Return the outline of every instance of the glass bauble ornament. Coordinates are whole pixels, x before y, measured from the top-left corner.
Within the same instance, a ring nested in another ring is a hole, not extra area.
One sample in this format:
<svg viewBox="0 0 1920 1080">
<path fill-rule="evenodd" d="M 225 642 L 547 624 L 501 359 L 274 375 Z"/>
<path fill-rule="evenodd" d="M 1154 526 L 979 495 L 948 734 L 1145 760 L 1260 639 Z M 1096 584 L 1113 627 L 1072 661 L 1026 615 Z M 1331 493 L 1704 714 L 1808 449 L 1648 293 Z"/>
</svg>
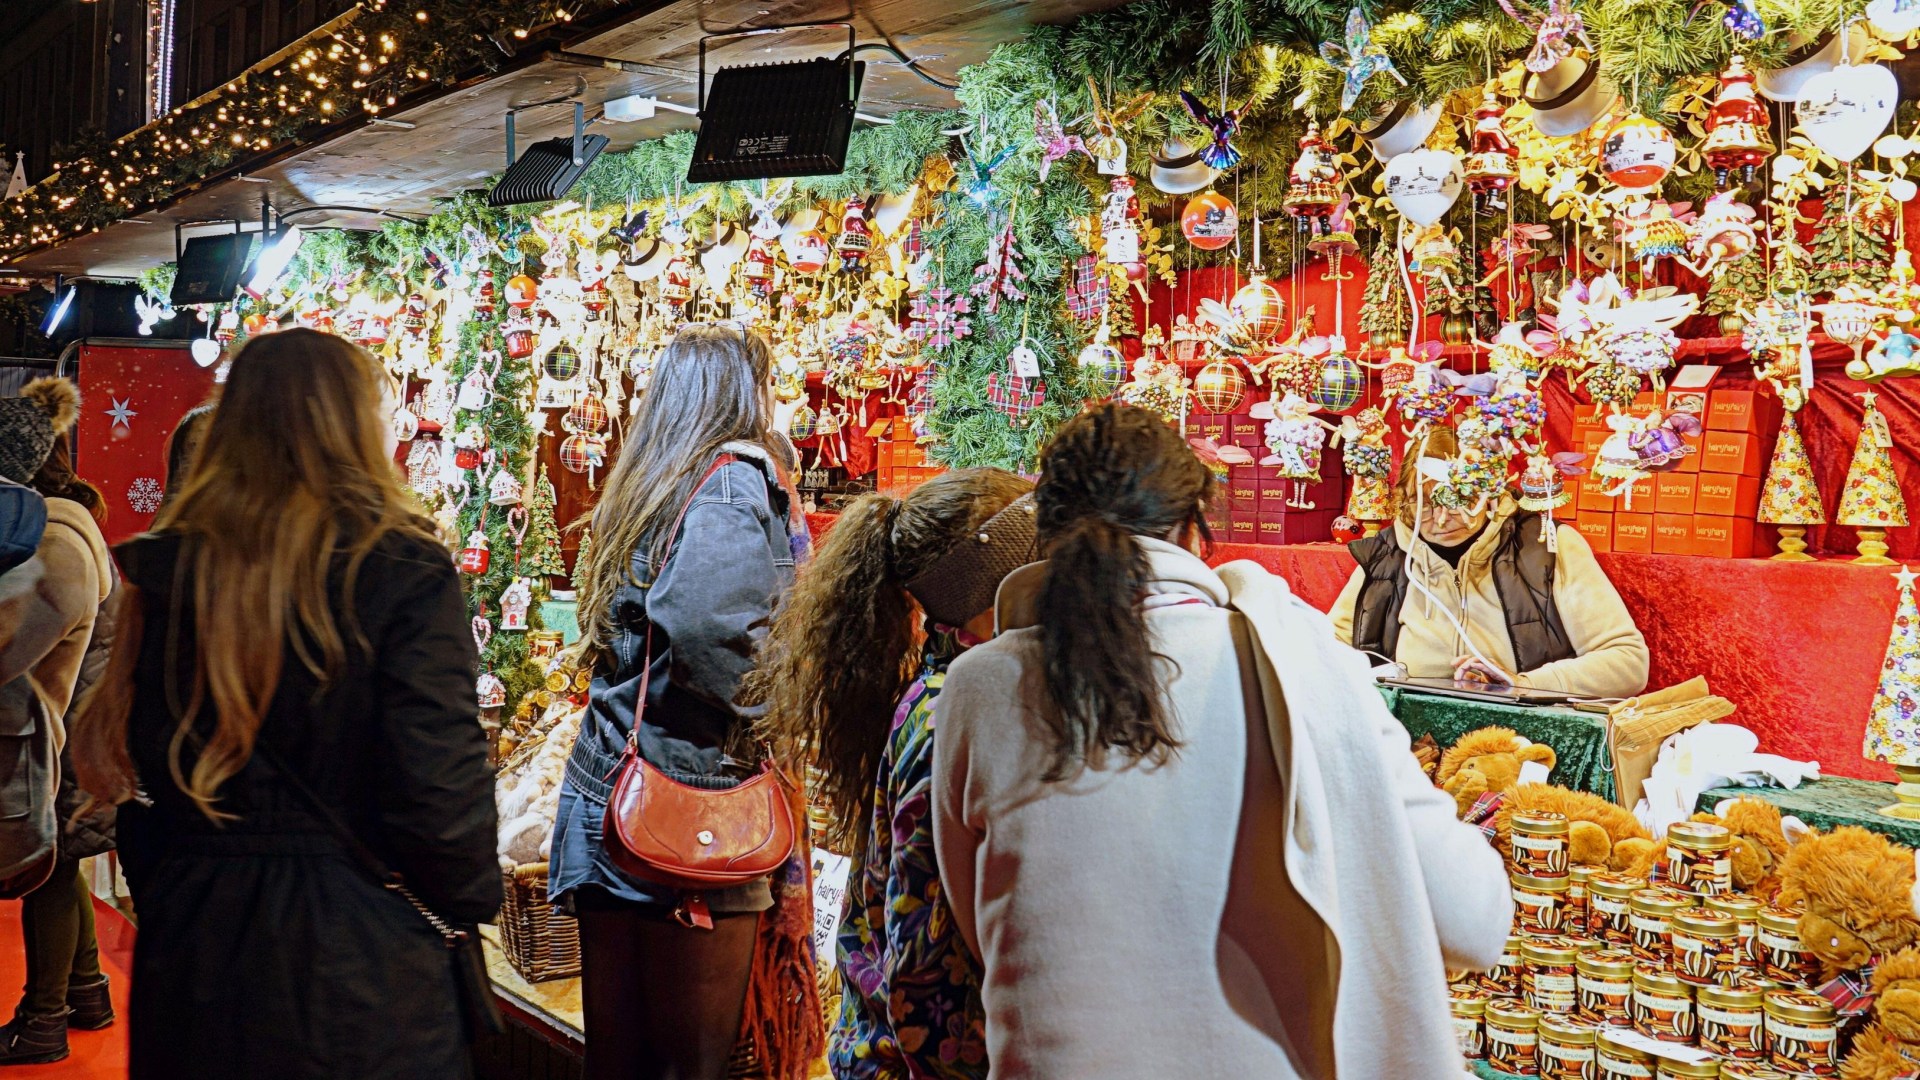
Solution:
<svg viewBox="0 0 1920 1080">
<path fill-rule="evenodd" d="M 1203 250 L 1217 250 L 1232 244 L 1238 232 L 1238 212 L 1232 201 L 1216 192 L 1209 190 L 1196 196 L 1187 203 L 1181 214 L 1180 223 L 1183 234 L 1194 246 Z"/>
<path fill-rule="evenodd" d="M 1319 383 L 1310 396 L 1312 401 L 1323 409 L 1337 413 L 1345 412 L 1357 405 L 1365 389 L 1366 379 L 1364 370 L 1353 360 L 1340 352 L 1334 352 L 1325 358 Z"/>
<path fill-rule="evenodd" d="M 1083 390 L 1089 399 L 1102 399 L 1112 396 L 1125 380 L 1129 367 L 1122 353 L 1111 344 L 1103 341 L 1094 341 L 1083 347 L 1077 355 L 1076 364 L 1080 374 Z"/>
<path fill-rule="evenodd" d="M 1241 321 L 1250 336 L 1257 342 L 1268 342 L 1278 335 L 1284 324 L 1286 312 L 1284 299 L 1278 289 L 1261 277 L 1257 276 L 1234 293 L 1227 306 Z"/>
<path fill-rule="evenodd" d="M 550 350 L 542 360 L 543 371 L 547 378 L 562 382 L 572 380 L 581 370 L 581 359 L 576 349 L 569 343 L 563 341 Z"/>
<path fill-rule="evenodd" d="M 1236 413 L 1245 404 L 1247 396 L 1247 378 L 1238 365 L 1228 360 L 1214 359 L 1195 375 L 1193 393 L 1195 400 L 1204 411 L 1211 413 Z"/>
<path fill-rule="evenodd" d="M 507 302 L 511 307 L 522 310 L 530 309 L 538 298 L 539 287 L 536 279 L 524 274 L 517 274 L 507 281 L 506 294 Z"/>
<path fill-rule="evenodd" d="M 1606 134 L 1601 151 L 1602 170 L 1609 180 L 1625 190 L 1643 190 L 1657 186 L 1670 172 L 1676 158 L 1676 147 L 1670 130 L 1635 112 L 1614 125 Z"/>
</svg>

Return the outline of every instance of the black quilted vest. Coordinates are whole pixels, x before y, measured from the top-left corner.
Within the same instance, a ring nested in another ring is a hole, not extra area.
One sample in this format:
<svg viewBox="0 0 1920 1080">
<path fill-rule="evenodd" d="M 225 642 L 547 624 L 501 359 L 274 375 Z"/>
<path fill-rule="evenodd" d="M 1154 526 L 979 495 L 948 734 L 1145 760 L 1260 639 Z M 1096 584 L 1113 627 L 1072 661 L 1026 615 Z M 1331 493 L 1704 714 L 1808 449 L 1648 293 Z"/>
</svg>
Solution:
<svg viewBox="0 0 1920 1080">
<path fill-rule="evenodd" d="M 1491 571 L 1502 607 L 1518 669 L 1522 673 L 1577 655 L 1560 620 L 1553 597 L 1555 557 L 1541 540 L 1541 517 L 1533 514 L 1515 514 L 1500 525 L 1501 533 L 1491 561 Z M 1409 590 L 1405 551 L 1399 546 L 1395 529 L 1390 525 L 1374 536 L 1354 541 L 1347 546 L 1366 576 L 1356 603 L 1353 622 L 1353 646 L 1391 659 L 1395 656 L 1400 623 L 1399 616 Z"/>
</svg>

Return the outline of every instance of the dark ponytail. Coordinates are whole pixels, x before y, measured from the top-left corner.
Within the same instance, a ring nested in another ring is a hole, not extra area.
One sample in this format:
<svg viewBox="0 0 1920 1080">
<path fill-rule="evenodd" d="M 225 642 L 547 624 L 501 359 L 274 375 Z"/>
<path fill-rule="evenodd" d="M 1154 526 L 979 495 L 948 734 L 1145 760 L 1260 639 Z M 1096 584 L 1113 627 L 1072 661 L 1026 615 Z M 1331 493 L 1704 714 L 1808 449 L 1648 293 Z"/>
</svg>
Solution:
<svg viewBox="0 0 1920 1080">
<path fill-rule="evenodd" d="M 1041 713 L 1053 738 L 1055 755 L 1045 779 L 1058 781 L 1106 748 L 1119 751 L 1130 760 L 1162 760 L 1180 746 L 1167 718 L 1161 677 L 1140 605 L 1149 565 L 1134 537 L 1170 538 L 1193 529 L 1209 541 L 1203 511 L 1212 494 L 1213 476 L 1180 436 L 1157 414 L 1134 407 L 1105 403 L 1063 425 L 1041 456 L 1042 475 L 1036 489 L 1039 537 L 1049 563 L 1037 605 L 1048 699 Z"/>
<path fill-rule="evenodd" d="M 1021 478 L 998 470 L 976 469 L 943 474 L 919 486 L 903 499 L 879 493 L 862 496 L 842 513 L 780 609 L 746 689 L 749 698 L 763 700 L 768 706 L 755 731 L 789 768 L 812 767 L 811 796 L 827 815 L 825 843 L 842 853 L 862 846 L 878 771 L 898 700 L 920 667 L 921 647 L 916 605 L 904 586 L 946 555 L 983 522 L 1031 489 Z"/>
</svg>

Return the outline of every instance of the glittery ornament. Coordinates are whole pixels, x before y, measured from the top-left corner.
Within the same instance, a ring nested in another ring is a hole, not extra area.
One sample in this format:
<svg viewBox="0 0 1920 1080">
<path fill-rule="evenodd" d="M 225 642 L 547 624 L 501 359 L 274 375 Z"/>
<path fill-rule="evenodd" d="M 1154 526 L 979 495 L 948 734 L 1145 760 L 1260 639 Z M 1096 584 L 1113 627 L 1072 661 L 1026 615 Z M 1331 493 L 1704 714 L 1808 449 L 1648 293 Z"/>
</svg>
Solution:
<svg viewBox="0 0 1920 1080">
<path fill-rule="evenodd" d="M 1247 397 L 1247 378 L 1238 365 L 1223 359 L 1217 359 L 1204 366 L 1194 379 L 1193 397 L 1202 410 L 1212 413 L 1233 413 L 1239 411 Z"/>
<path fill-rule="evenodd" d="M 1228 305 L 1233 314 L 1239 318 L 1251 337 L 1258 342 L 1271 341 L 1283 327 L 1286 314 L 1284 299 L 1278 289 L 1261 277 L 1257 276 L 1233 293 Z"/>
<path fill-rule="evenodd" d="M 1518 151 L 1502 128 L 1504 110 L 1490 86 L 1483 90 L 1482 101 L 1475 111 L 1475 123 L 1470 141 L 1470 150 L 1461 163 L 1461 173 L 1474 197 L 1476 209 L 1484 211 L 1505 210 L 1504 193 L 1516 180 Z"/>
</svg>

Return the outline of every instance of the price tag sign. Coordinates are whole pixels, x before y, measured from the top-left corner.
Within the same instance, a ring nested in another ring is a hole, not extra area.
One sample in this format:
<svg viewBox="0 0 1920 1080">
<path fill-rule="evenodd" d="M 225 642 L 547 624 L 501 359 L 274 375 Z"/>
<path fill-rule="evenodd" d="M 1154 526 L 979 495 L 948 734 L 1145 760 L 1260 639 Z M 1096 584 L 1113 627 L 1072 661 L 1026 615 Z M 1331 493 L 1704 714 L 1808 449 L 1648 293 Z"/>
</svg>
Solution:
<svg viewBox="0 0 1920 1080">
<path fill-rule="evenodd" d="M 1041 374 L 1039 358 L 1036 352 L 1023 341 L 1010 352 L 1008 360 L 1010 370 L 1013 375 L 1023 378 L 1038 378 Z"/>
<path fill-rule="evenodd" d="M 1894 445 L 1887 422 L 1883 414 L 1876 411 L 1870 415 L 1869 420 L 1874 445 L 1878 448 L 1885 449 L 1891 449 Z"/>
</svg>

